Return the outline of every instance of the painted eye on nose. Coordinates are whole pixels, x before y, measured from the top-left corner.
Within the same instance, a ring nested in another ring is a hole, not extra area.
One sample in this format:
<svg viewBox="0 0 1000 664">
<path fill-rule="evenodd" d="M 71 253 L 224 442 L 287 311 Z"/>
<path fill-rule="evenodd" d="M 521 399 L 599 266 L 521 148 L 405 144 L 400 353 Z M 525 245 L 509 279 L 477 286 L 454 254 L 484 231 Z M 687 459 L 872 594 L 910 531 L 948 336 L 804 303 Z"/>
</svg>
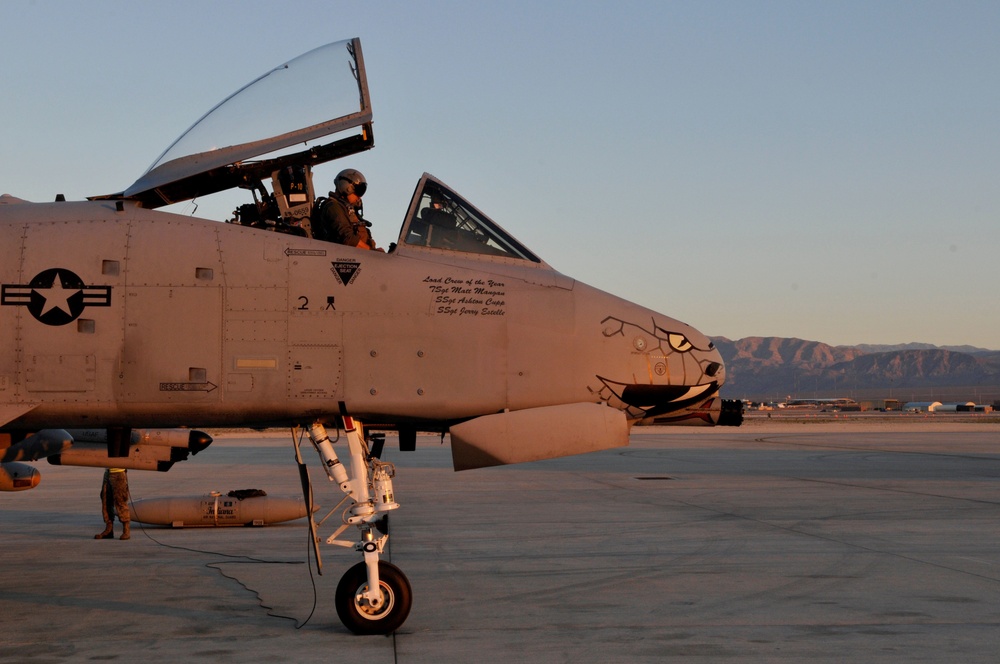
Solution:
<svg viewBox="0 0 1000 664">
<path fill-rule="evenodd" d="M 673 333 L 669 333 L 667 337 L 668 343 L 673 350 L 680 352 L 687 352 L 693 348 L 693 346 L 683 334 Z"/>
</svg>

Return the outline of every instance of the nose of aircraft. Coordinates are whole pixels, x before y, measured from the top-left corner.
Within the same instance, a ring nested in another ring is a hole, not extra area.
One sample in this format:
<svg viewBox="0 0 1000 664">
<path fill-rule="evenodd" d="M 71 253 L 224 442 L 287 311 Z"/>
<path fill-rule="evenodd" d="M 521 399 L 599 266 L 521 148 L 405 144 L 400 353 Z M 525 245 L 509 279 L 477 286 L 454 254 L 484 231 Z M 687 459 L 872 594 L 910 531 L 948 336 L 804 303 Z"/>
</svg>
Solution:
<svg viewBox="0 0 1000 664">
<path fill-rule="evenodd" d="M 626 407 L 630 417 L 643 420 L 667 416 L 680 416 L 689 411 L 704 409 L 706 403 L 716 396 L 725 380 L 725 368 L 719 351 L 708 337 L 687 325 L 661 315 L 654 315 L 652 323 L 646 323 L 637 318 L 630 320 L 610 316 L 604 320 L 604 337 L 620 342 L 618 360 L 625 363 L 614 371 L 599 376 L 603 386 L 602 392 Z"/>
</svg>

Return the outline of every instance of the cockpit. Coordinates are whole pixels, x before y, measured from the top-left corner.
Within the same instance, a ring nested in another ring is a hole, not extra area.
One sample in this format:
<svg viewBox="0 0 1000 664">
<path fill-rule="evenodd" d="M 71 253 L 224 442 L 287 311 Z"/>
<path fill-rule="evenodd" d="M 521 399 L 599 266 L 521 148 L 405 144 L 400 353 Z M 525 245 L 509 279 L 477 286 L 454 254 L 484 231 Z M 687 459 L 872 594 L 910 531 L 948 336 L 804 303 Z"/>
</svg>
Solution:
<svg viewBox="0 0 1000 664">
<path fill-rule="evenodd" d="M 317 213 L 317 196 L 313 186 L 313 167 L 365 151 L 374 147 L 371 106 L 360 40 L 351 39 L 322 46 L 268 71 L 223 100 L 181 135 L 136 182 L 122 192 L 91 199 L 130 200 L 148 210 L 235 189 L 243 191 L 228 222 L 260 229 L 311 237 L 313 219 Z M 540 259 L 488 217 L 436 178 L 425 173 L 419 181 L 395 246 L 416 252 L 455 253 L 492 260 L 545 265 Z"/>
</svg>

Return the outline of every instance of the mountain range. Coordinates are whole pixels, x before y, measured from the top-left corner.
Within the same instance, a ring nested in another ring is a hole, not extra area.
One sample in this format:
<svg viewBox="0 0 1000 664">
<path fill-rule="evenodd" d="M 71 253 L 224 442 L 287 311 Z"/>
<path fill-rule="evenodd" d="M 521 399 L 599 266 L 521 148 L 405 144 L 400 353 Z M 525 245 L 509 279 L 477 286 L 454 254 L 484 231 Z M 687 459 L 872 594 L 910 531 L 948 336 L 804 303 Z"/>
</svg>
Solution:
<svg viewBox="0 0 1000 664">
<path fill-rule="evenodd" d="M 893 398 L 903 401 L 973 401 L 977 403 L 1000 401 L 1000 352 L 968 346 L 940 347 L 929 344 L 912 343 L 890 346 L 880 345 L 832 346 L 821 342 L 779 337 L 748 337 L 734 341 L 723 337 L 712 337 L 727 366 L 727 380 L 722 391 L 724 397 L 764 401 L 783 400 L 788 396 L 803 398 L 850 397 L 859 401 Z"/>
</svg>

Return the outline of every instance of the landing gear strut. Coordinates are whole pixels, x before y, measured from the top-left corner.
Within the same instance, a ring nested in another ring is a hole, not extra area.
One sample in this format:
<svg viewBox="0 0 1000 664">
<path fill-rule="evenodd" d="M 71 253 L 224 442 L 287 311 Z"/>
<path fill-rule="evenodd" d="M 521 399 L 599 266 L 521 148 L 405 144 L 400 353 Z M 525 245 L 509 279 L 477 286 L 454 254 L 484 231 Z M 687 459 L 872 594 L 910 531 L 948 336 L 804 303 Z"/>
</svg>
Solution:
<svg viewBox="0 0 1000 664">
<path fill-rule="evenodd" d="M 397 567 L 380 559 L 388 539 L 388 533 L 380 532 L 380 528 L 386 530 L 387 513 L 400 507 L 394 500 L 392 481 L 395 471 L 393 464 L 383 462 L 370 451 L 363 435 L 362 424 L 345 415 L 343 419 L 350 457 L 349 470 L 341 463 L 322 423 L 314 423 L 308 431 L 309 438 L 319 454 L 330 482 L 335 480 L 346 496 L 319 522 L 319 526 L 343 505 L 342 524 L 325 542 L 353 549 L 363 554 L 364 560 L 351 567 L 339 582 L 335 597 L 336 609 L 344 625 L 355 634 L 388 634 L 399 628 L 408 616 L 412 602 L 411 586 L 405 576 Z M 295 436 L 295 445 L 310 523 L 310 530 L 320 574 L 322 569 L 312 505 L 311 487 L 299 449 L 299 438 Z M 358 528 L 361 540 L 355 542 L 336 539 L 352 525 Z"/>
</svg>

